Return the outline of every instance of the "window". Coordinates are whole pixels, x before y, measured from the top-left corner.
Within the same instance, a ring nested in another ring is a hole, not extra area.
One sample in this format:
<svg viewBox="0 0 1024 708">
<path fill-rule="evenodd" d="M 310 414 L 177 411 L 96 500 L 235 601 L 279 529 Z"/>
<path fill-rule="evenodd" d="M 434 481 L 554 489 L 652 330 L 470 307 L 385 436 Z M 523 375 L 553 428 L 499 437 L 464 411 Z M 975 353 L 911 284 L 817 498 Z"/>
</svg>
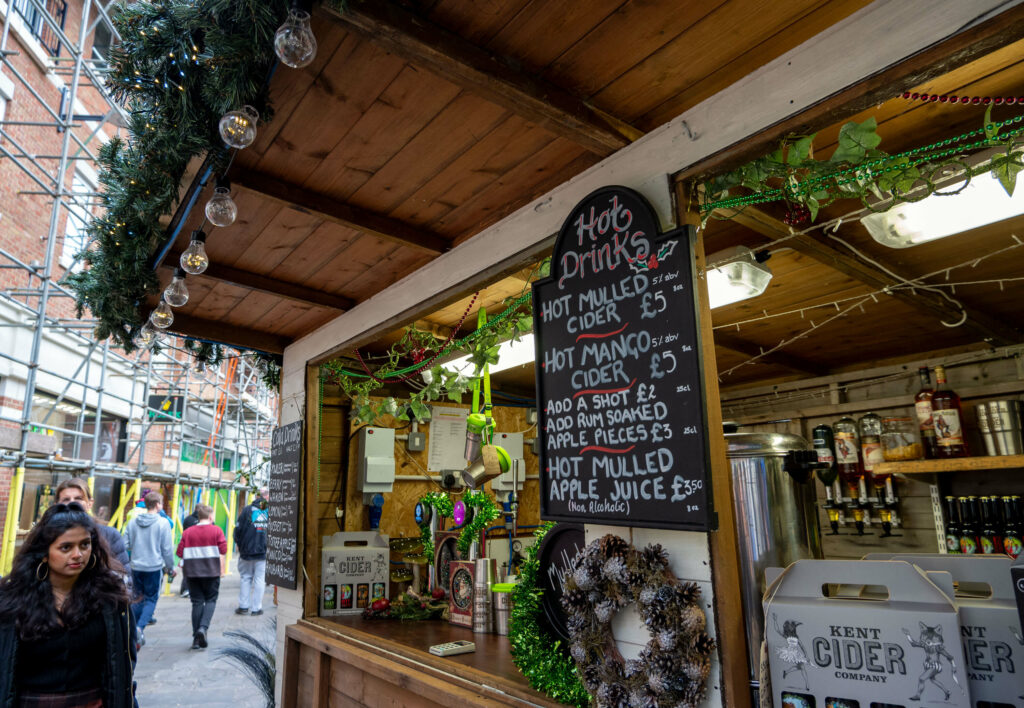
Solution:
<svg viewBox="0 0 1024 708">
<path fill-rule="evenodd" d="M 50 55 L 54 57 L 59 56 L 61 43 L 58 35 L 46 21 L 42 12 L 29 0 L 12 0 L 11 5 L 14 10 L 24 21 L 32 35 L 39 41 Z M 46 12 L 63 31 L 67 11 L 67 2 L 63 0 L 46 0 L 45 4 Z"/>
<path fill-rule="evenodd" d="M 71 191 L 72 195 L 68 200 L 67 207 L 67 220 L 65 228 L 63 247 L 60 258 L 60 264 L 66 269 L 76 271 L 81 269 L 82 265 L 80 260 L 76 261 L 76 254 L 85 250 L 88 245 L 88 239 L 87 228 L 92 215 L 92 205 L 95 199 L 94 195 L 96 188 L 91 179 L 80 169 L 76 169 L 73 178 Z"/>
</svg>

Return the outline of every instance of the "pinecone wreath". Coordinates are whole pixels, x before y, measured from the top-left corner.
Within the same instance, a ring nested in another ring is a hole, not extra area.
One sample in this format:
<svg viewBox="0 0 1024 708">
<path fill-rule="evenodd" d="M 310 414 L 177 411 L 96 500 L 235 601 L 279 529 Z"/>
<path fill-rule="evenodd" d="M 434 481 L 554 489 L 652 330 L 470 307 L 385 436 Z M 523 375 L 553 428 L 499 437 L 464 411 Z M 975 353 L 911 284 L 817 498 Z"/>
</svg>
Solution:
<svg viewBox="0 0 1024 708">
<path fill-rule="evenodd" d="M 590 544 L 578 554 L 565 581 L 562 604 L 568 616 L 567 624 L 571 638 L 570 654 L 576 663 L 585 687 L 595 699 L 598 708 L 693 708 L 704 699 L 714 641 L 706 632 L 706 618 L 699 603 L 700 593 L 695 583 L 679 581 L 668 567 L 668 556 L 659 544 L 651 545 L 640 551 L 615 535 L 607 535 Z M 634 601 L 652 637 L 636 660 L 625 661 L 617 650 L 610 623 L 617 611 Z"/>
</svg>

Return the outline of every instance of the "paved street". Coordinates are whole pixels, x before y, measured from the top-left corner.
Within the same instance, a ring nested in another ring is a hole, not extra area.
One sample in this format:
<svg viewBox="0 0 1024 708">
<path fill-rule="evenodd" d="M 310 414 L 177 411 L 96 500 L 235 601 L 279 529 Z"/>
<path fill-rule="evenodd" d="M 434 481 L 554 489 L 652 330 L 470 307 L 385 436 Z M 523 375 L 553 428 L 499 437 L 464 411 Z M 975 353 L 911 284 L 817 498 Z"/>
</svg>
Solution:
<svg viewBox="0 0 1024 708">
<path fill-rule="evenodd" d="M 264 615 L 257 617 L 235 615 L 240 577 L 233 566 L 231 574 L 222 579 L 216 611 L 208 637 L 209 649 L 191 650 L 191 601 L 177 595 L 181 578 L 176 578 L 173 585 L 175 594 L 161 596 L 156 609 L 157 624 L 149 626 L 145 631 L 146 645 L 141 649 L 135 677 L 138 684 L 138 700 L 141 708 L 165 708 L 183 706 L 202 706 L 206 708 L 238 708 L 242 706 L 260 708 L 264 705 L 259 690 L 239 669 L 218 655 L 217 651 L 232 642 L 222 634 L 227 630 L 243 630 L 252 633 L 265 643 L 272 642 L 274 612 L 272 588 L 268 586 L 264 602 Z"/>
</svg>

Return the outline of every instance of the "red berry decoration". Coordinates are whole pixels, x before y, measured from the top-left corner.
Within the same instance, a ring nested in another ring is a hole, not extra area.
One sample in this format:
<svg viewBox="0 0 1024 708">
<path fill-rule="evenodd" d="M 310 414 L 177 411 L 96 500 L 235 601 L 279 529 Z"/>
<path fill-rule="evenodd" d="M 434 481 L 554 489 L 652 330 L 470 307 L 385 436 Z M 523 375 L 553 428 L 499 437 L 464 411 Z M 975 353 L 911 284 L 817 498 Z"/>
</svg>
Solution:
<svg viewBox="0 0 1024 708">
<path fill-rule="evenodd" d="M 371 608 L 376 612 L 381 612 L 390 609 L 390 601 L 386 598 L 381 598 L 374 601 Z"/>
<path fill-rule="evenodd" d="M 793 204 L 789 206 L 786 215 L 782 218 L 783 223 L 789 226 L 798 226 L 806 223 L 810 221 L 811 216 L 809 208 L 801 204 Z"/>
<path fill-rule="evenodd" d="M 446 593 L 444 589 L 440 587 L 435 587 L 431 593 L 433 600 L 441 600 L 446 597 Z"/>
<path fill-rule="evenodd" d="M 649 269 L 656 269 L 659 264 L 657 257 L 653 254 L 649 259 L 647 264 Z"/>
</svg>

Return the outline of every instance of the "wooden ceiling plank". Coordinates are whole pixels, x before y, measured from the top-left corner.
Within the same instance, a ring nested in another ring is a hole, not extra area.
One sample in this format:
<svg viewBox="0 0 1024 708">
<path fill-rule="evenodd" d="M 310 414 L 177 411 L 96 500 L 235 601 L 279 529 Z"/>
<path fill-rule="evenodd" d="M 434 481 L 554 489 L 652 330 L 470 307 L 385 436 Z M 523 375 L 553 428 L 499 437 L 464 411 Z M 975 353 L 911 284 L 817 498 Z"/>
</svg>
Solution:
<svg viewBox="0 0 1024 708">
<path fill-rule="evenodd" d="M 351 2 L 344 12 L 324 10 L 347 28 L 359 33 L 391 52 L 417 65 L 430 69 L 446 79 L 566 138 L 601 156 L 606 156 L 631 143 L 642 135 L 639 131 L 555 86 L 521 72 L 512 60 L 495 54 L 470 43 L 455 34 L 411 14 L 392 3 L 379 2 Z"/>
<path fill-rule="evenodd" d="M 749 207 L 741 211 L 733 210 L 720 210 L 720 212 L 772 241 L 787 237 L 786 245 L 878 290 L 901 284 L 900 280 L 882 270 L 808 234 L 800 235 L 790 238 L 790 228 L 781 222 L 759 210 Z M 986 341 L 996 344 L 1016 344 L 1024 339 L 1024 334 L 1015 328 L 983 312 L 965 306 L 967 320 L 962 326 Z M 890 296 L 907 304 L 919 311 L 943 320 L 956 319 L 960 314 L 954 306 L 939 294 L 921 290 L 900 289 L 890 292 Z"/>
<path fill-rule="evenodd" d="M 414 228 L 401 221 L 339 202 L 329 197 L 283 181 L 267 174 L 247 171 L 232 176 L 233 184 L 238 187 L 256 193 L 265 198 L 301 212 L 357 230 L 380 239 L 434 255 L 439 255 L 450 248 L 449 242 L 439 236 Z"/>
<path fill-rule="evenodd" d="M 755 343 L 737 336 L 729 332 L 715 331 L 713 338 L 715 345 L 742 354 L 747 357 L 760 356 L 759 361 L 766 364 L 778 365 L 795 372 L 820 376 L 828 375 L 828 368 L 784 351 L 778 351 L 764 354 L 761 346 Z"/>
<path fill-rule="evenodd" d="M 292 341 L 285 337 L 232 325 L 216 320 L 198 318 L 191 315 L 178 313 L 168 331 L 181 335 L 215 342 L 243 349 L 250 349 L 275 354 L 283 354 L 285 347 Z"/>
<path fill-rule="evenodd" d="M 259 274 L 212 262 L 201 276 L 190 276 L 196 278 L 207 278 L 249 289 L 304 303 L 317 305 L 343 311 L 350 309 L 357 303 L 348 298 Z M 179 253 L 171 252 L 168 260 L 175 265 L 178 261 Z"/>
</svg>

